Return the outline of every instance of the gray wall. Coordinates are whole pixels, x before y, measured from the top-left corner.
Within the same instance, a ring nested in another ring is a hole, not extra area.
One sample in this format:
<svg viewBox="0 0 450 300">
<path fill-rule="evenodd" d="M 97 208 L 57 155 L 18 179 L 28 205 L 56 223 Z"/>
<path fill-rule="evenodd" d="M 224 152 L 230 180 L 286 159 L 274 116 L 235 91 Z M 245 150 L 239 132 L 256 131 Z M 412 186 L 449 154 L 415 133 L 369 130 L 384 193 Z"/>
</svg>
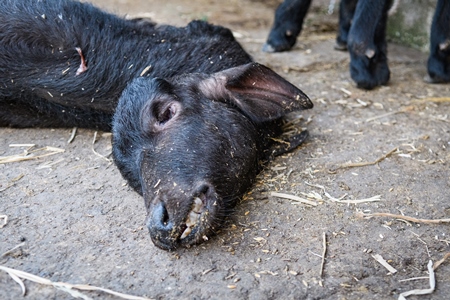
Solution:
<svg viewBox="0 0 450 300">
<path fill-rule="evenodd" d="M 429 52 L 429 36 L 431 24 L 437 0 L 398 0 L 399 2 L 397 8 L 393 10 L 393 14 L 389 18 L 387 31 L 388 39 L 394 42 L 410 46 L 414 48 L 419 49 L 425 52 Z"/>
</svg>

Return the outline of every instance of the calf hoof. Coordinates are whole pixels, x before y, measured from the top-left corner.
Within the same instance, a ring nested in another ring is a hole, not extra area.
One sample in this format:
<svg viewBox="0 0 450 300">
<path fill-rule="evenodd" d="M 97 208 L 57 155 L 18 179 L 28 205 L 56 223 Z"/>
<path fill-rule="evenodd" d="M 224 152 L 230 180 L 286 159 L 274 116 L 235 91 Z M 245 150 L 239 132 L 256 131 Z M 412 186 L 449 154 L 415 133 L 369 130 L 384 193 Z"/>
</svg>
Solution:
<svg viewBox="0 0 450 300">
<path fill-rule="evenodd" d="M 268 53 L 272 53 L 277 52 L 272 45 L 271 45 L 267 43 L 265 43 L 262 48 L 262 51 Z"/>
<path fill-rule="evenodd" d="M 358 88 L 370 90 L 378 86 L 385 85 L 387 84 L 390 78 L 390 72 L 387 63 L 382 66 L 378 65 L 374 66 L 369 65 L 369 67 L 359 65 L 355 66 L 351 66 L 350 72 L 352 78 L 356 83 Z"/>
<path fill-rule="evenodd" d="M 268 42 L 266 42 L 263 46 L 262 51 L 264 52 L 271 53 L 287 51 L 291 49 L 293 47 L 288 43 L 279 43 L 275 44 Z"/>
<path fill-rule="evenodd" d="M 342 38 L 341 34 L 340 36 L 339 34 L 336 39 L 336 44 L 335 42 L 334 49 L 336 50 L 343 51 L 347 51 L 348 49 L 347 43 L 347 39 Z"/>
<path fill-rule="evenodd" d="M 378 74 L 367 76 L 363 76 L 357 77 L 352 75 L 353 80 L 356 82 L 358 88 L 367 90 L 371 90 L 379 86 L 386 85 L 388 82 L 390 78 L 390 73 L 389 71 L 386 73 L 382 74 Z"/>
<path fill-rule="evenodd" d="M 385 85 L 387 84 L 390 78 L 390 71 L 388 66 L 386 57 L 384 53 L 371 49 L 367 49 L 364 54 L 356 55 L 354 52 L 350 51 L 351 56 L 350 69 L 350 73 L 352 78 L 356 83 L 358 88 L 370 90 L 378 86 Z"/>
<path fill-rule="evenodd" d="M 428 74 L 423 78 L 424 82 L 431 84 L 436 84 L 449 83 L 450 81 L 450 77 L 449 79 L 445 79 L 438 76 L 430 76 L 430 74 Z"/>
<path fill-rule="evenodd" d="M 347 49 L 347 44 L 343 42 L 337 41 L 336 42 L 334 46 L 334 49 L 340 51 L 347 51 L 348 47 Z"/>
<path fill-rule="evenodd" d="M 425 75 L 424 81 L 428 83 L 450 83 L 450 39 L 448 39 L 434 47 L 431 48 L 435 49 L 428 58 L 427 67 L 428 73 L 426 77 Z"/>
<path fill-rule="evenodd" d="M 296 38 L 297 34 L 296 34 L 290 30 L 272 30 L 267 40 L 262 49 L 265 52 L 271 53 L 276 52 L 288 51 L 293 47 L 296 42 Z"/>
<path fill-rule="evenodd" d="M 431 56 L 428 61 L 428 73 L 424 79 L 425 82 L 434 84 L 439 83 L 450 83 L 450 54 L 446 56 L 441 54 L 439 55 Z"/>
</svg>

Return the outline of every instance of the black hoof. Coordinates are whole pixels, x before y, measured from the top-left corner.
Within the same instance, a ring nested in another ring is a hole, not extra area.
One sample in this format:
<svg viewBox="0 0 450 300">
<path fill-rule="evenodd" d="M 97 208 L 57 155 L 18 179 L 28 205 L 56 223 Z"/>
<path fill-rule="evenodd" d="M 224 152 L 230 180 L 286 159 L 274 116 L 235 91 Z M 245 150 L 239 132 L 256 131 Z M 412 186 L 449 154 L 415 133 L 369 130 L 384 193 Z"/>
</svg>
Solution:
<svg viewBox="0 0 450 300">
<path fill-rule="evenodd" d="M 428 74 L 423 78 L 424 82 L 431 84 L 438 84 L 447 83 L 450 81 L 447 81 L 441 78 L 437 77 L 432 77 Z"/>
<path fill-rule="evenodd" d="M 347 51 L 348 47 L 347 49 L 347 45 L 346 43 L 336 42 L 334 46 L 334 49 L 340 51 Z"/>
<path fill-rule="evenodd" d="M 267 43 L 265 43 L 262 48 L 262 51 L 268 53 L 272 53 L 276 52 L 274 48 L 274 47 Z"/>
</svg>

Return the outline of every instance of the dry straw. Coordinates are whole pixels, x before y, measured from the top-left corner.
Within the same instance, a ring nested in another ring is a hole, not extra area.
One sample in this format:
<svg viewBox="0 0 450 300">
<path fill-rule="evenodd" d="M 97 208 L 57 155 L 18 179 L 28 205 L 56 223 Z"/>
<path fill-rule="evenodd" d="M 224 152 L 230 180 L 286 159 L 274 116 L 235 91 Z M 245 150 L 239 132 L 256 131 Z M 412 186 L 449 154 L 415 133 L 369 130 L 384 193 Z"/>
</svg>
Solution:
<svg viewBox="0 0 450 300">
<path fill-rule="evenodd" d="M 91 298 L 79 292 L 80 291 L 92 291 L 103 292 L 123 299 L 134 300 L 149 300 L 149 298 L 142 297 L 124 294 L 112 290 L 94 286 L 82 284 L 73 284 L 62 282 L 54 282 L 50 280 L 22 271 L 6 267 L 0 265 L 0 269 L 8 273 L 14 281 L 16 281 L 21 287 L 22 291 L 22 295 L 25 296 L 26 292 L 26 288 L 24 283 L 22 279 L 26 279 L 40 284 L 52 286 L 63 291 L 68 293 L 72 296 L 76 298 L 81 298 L 87 300 Z"/>
</svg>

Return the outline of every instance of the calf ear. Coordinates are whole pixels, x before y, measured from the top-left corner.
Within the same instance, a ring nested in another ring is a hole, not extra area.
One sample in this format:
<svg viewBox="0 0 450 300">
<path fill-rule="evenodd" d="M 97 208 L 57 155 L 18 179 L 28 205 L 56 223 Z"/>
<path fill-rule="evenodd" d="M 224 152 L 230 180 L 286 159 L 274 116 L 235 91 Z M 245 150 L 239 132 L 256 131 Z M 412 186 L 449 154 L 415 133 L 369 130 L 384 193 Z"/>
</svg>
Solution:
<svg viewBox="0 0 450 300">
<path fill-rule="evenodd" d="M 314 106 L 309 98 L 299 89 L 273 71 L 266 67 L 257 63 L 252 63 L 232 68 L 213 74 L 208 78 L 199 83 L 199 88 L 201 92 L 209 98 L 216 101 L 222 101 L 233 104 L 237 107 L 246 115 L 255 122 L 263 122 L 277 119 L 293 111 L 311 108 Z"/>
</svg>

